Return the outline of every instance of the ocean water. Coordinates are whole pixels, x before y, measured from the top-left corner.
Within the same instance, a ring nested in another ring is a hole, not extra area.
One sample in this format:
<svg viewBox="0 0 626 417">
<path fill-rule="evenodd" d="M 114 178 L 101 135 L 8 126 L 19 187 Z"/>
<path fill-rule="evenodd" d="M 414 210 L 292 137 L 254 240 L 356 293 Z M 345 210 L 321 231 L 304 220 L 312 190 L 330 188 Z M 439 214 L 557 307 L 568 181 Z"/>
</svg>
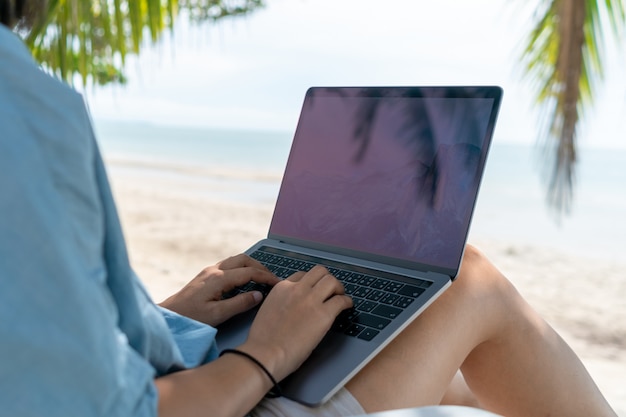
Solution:
<svg viewBox="0 0 626 417">
<path fill-rule="evenodd" d="M 136 160 L 147 162 L 163 162 L 226 170 L 233 169 L 246 172 L 257 172 L 273 174 L 282 174 L 293 135 L 287 132 L 247 131 L 225 130 L 189 127 L 162 126 L 139 122 L 95 121 L 95 128 L 103 153 L 109 157 Z"/>
<path fill-rule="evenodd" d="M 626 237 L 626 149 L 581 149 L 579 153 L 573 203 L 570 213 L 559 217 L 547 207 L 545 181 L 540 163 L 545 161 L 535 146 L 499 143 L 496 138 L 491 150 L 473 219 L 472 232 L 475 236 L 511 241 L 519 244 L 540 245 L 584 256 L 621 261 L 625 261 Z"/>
<path fill-rule="evenodd" d="M 579 154 L 578 171 L 573 206 L 570 214 L 556 218 L 546 205 L 545 188 L 541 173 L 540 164 L 543 160 L 534 146 L 508 143 L 496 137 L 493 142 L 472 223 L 470 238 L 487 239 L 518 245 L 538 245 L 574 254 L 625 262 L 626 233 L 626 149 L 582 149 Z M 107 159 L 131 161 L 138 164 L 126 164 L 124 169 L 141 169 L 152 175 L 187 175 L 188 181 L 218 181 L 227 185 L 218 197 L 240 202 L 260 202 L 272 204 L 276 198 L 292 139 L 292 132 L 242 131 L 187 127 L 161 126 L 144 123 L 109 121 L 95 121 L 96 130 L 103 153 Z M 190 167 L 189 175 L 183 170 L 168 171 L 165 167 Z M 197 175 L 197 168 L 210 175 Z"/>
</svg>

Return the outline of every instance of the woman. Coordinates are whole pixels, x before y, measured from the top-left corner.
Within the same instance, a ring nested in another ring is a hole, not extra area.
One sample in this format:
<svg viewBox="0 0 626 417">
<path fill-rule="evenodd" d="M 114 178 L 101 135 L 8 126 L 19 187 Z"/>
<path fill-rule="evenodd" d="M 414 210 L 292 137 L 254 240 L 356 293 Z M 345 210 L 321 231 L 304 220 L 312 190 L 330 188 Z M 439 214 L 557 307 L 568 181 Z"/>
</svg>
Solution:
<svg viewBox="0 0 626 417">
<path fill-rule="evenodd" d="M 574 353 L 528 305 L 506 279 L 477 249 L 468 246 L 457 282 L 329 401 L 319 408 L 307 408 L 283 398 L 264 398 L 274 385 L 304 361 L 331 326 L 337 314 L 353 305 L 340 283 L 321 266 L 279 282 L 263 265 L 242 254 L 202 270 L 187 286 L 157 307 L 148 297 L 130 268 L 123 238 L 105 172 L 81 96 L 39 70 L 20 41 L 9 29 L 0 26 L 0 213 L 0 341 L 0 404 L 5 415 L 206 416 L 277 415 L 345 416 L 390 409 L 455 402 L 470 392 L 449 387 L 460 369 L 471 392 L 470 402 L 504 415 L 615 415 Z M 258 304 L 263 296 L 257 291 L 222 301 L 222 294 L 251 280 L 274 286 L 258 313 L 246 343 L 220 356 L 214 341 L 216 325 Z M 2 0 L 0 20 L 11 28 L 28 8 L 20 2 Z"/>
</svg>

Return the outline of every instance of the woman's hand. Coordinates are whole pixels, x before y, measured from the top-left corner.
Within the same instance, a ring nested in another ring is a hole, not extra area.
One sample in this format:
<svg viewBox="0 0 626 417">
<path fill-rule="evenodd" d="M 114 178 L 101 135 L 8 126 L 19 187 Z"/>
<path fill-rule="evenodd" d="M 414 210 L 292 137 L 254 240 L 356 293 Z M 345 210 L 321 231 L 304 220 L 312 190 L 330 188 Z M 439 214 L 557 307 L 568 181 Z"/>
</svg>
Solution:
<svg viewBox="0 0 626 417">
<path fill-rule="evenodd" d="M 322 266 L 317 266 L 306 273 L 300 272 L 275 285 L 257 314 L 249 333 L 248 339 L 240 348 L 256 357 L 269 368 L 277 380 L 281 380 L 300 366 L 329 330 L 339 313 L 353 305 L 351 298 L 345 295 L 343 285 Z"/>
<path fill-rule="evenodd" d="M 257 262 L 244 255 L 239 255 L 204 270 L 178 293 L 166 300 L 162 305 L 180 313 L 215 325 L 259 303 L 250 293 L 239 295 L 230 299 L 221 300 L 222 294 L 251 280 L 261 283 L 275 285 L 258 312 L 250 330 L 247 341 L 238 348 L 259 360 L 277 380 L 282 380 L 301 365 L 330 328 L 337 315 L 343 310 L 352 306 L 352 300 L 344 294 L 344 286 L 323 267 L 317 266 L 305 274 L 300 271 L 282 282 Z M 159 415 L 181 415 L 181 410 L 194 411 L 211 409 L 213 414 L 228 415 L 242 415 L 255 406 L 271 386 L 270 379 L 253 363 L 236 355 L 225 355 L 200 367 L 170 374 L 156 379 L 156 384 L 159 394 Z"/>
<path fill-rule="evenodd" d="M 222 299 L 223 294 L 237 287 L 252 281 L 263 284 L 274 285 L 281 281 L 257 261 L 244 254 L 240 254 L 225 260 L 213 266 L 208 267 L 201 271 L 197 276 L 178 292 L 164 301 L 160 305 L 180 314 L 211 325 L 216 326 L 237 314 L 241 313 L 259 304 L 262 299 L 262 294 L 256 290 L 227 299 Z"/>
</svg>

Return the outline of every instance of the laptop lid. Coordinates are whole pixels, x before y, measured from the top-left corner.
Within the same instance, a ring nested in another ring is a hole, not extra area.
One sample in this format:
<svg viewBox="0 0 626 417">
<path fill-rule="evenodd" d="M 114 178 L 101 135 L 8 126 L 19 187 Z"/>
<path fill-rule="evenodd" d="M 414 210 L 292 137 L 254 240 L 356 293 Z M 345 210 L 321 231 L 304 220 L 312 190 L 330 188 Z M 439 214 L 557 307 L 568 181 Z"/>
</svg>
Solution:
<svg viewBox="0 0 626 417">
<path fill-rule="evenodd" d="M 454 278 L 458 271 L 502 95 L 502 88 L 489 86 L 466 87 L 314 87 L 307 91 L 276 205 L 268 237 L 287 243 L 412 269 L 443 273 Z"/>
</svg>

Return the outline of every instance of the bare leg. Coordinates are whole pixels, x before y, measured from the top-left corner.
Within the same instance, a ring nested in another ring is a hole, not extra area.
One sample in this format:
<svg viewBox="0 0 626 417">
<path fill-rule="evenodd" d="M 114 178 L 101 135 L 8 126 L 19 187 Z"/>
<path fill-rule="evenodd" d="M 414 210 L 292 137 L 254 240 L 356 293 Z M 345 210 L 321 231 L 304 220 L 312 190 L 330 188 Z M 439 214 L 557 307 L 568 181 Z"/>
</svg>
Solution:
<svg viewBox="0 0 626 417">
<path fill-rule="evenodd" d="M 452 381 L 448 387 L 440 403 L 443 405 L 455 405 L 472 407 L 477 408 L 482 408 L 474 394 L 469 388 L 461 372 L 459 370 L 455 375 Z"/>
<path fill-rule="evenodd" d="M 468 246 L 458 280 L 410 326 L 346 386 L 368 412 L 399 408 L 439 404 L 460 367 L 466 381 L 481 406 L 496 413 L 512 416 L 566 415 L 571 416 L 615 416 L 580 361 L 567 345 L 525 301 L 503 275 L 478 250 Z"/>
</svg>

